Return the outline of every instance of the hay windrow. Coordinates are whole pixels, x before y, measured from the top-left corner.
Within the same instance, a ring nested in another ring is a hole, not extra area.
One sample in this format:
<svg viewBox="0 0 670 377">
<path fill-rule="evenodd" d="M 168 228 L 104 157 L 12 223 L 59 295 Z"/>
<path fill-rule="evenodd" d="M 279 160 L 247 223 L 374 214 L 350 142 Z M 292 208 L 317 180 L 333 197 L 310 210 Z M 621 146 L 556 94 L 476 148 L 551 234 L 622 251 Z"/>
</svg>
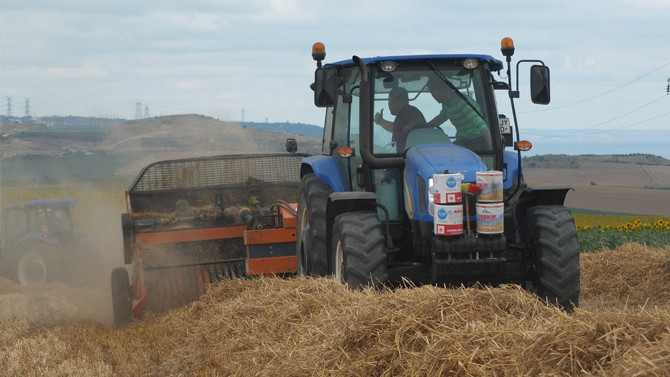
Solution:
<svg viewBox="0 0 670 377">
<path fill-rule="evenodd" d="M 156 375 L 352 376 L 521 375 L 667 375 L 670 368 L 670 322 L 668 289 L 669 249 L 651 249 L 638 245 L 627 245 L 616 250 L 582 256 L 582 307 L 569 314 L 550 306 L 516 286 L 448 289 L 430 286 L 383 291 L 349 291 L 332 280 L 311 278 L 230 280 L 216 286 L 198 302 L 160 315 L 155 315 L 120 329 L 110 329 L 104 321 L 96 325 L 74 317 L 69 324 L 55 320 L 52 325 L 4 316 L 0 308 L 0 370 L 9 375 L 126 375 L 133 376 Z M 0 298 L 13 294 L 31 295 L 33 287 L 15 287 L 0 281 Z"/>
</svg>

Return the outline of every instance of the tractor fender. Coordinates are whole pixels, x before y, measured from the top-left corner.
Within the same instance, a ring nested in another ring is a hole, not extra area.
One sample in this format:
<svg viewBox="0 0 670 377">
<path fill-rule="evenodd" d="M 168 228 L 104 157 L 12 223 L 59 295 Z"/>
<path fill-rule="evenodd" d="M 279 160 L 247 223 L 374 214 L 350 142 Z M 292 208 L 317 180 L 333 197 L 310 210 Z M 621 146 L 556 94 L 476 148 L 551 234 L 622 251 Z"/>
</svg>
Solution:
<svg viewBox="0 0 670 377">
<path fill-rule="evenodd" d="M 334 222 L 336 217 L 343 213 L 365 210 L 370 211 L 377 211 L 377 194 L 373 192 L 333 192 L 328 199 L 326 209 L 326 244 L 328 261 L 330 261 Z M 329 270 L 333 271 L 331 267 Z"/>
<path fill-rule="evenodd" d="M 563 205 L 568 191 L 573 190 L 571 186 L 557 185 L 552 186 L 545 186 L 538 188 L 525 187 L 518 197 L 516 201 L 513 202 L 512 207 L 513 219 L 515 227 L 518 231 L 516 236 L 525 239 L 528 235 L 526 216 L 529 208 L 541 205 Z"/>
<path fill-rule="evenodd" d="M 301 162 L 300 175 L 302 177 L 307 174 L 314 173 L 316 177 L 328 184 L 334 192 L 342 192 L 346 191 L 344 183 L 342 178 L 341 171 L 335 158 L 331 156 L 323 155 L 317 155 L 303 158 Z"/>
<path fill-rule="evenodd" d="M 523 170 L 523 166 L 521 164 L 521 172 L 519 169 L 519 162 L 518 153 L 513 152 L 509 151 L 504 151 L 503 156 L 504 161 L 503 176 L 503 188 L 506 190 L 511 188 L 515 183 L 517 178 L 521 175 Z"/>
<path fill-rule="evenodd" d="M 519 201 L 525 201 L 533 203 L 530 207 L 538 205 L 563 205 L 568 191 L 573 190 L 573 188 L 569 186 L 559 185 L 553 186 L 546 186 L 538 188 L 526 187 L 520 196 Z"/>
<path fill-rule="evenodd" d="M 21 245 L 32 240 L 42 243 L 47 245 L 54 246 L 60 245 L 60 241 L 54 236 L 50 237 L 46 237 L 45 233 L 27 233 L 17 241 L 13 249 L 14 252 L 19 249 Z"/>
</svg>

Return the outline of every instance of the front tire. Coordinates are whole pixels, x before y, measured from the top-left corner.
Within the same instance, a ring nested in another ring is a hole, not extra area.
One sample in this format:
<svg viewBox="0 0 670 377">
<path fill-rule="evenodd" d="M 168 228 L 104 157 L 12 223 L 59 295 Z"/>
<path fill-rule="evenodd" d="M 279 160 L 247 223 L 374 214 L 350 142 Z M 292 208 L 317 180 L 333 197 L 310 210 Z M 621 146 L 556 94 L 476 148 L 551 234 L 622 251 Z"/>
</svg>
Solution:
<svg viewBox="0 0 670 377">
<path fill-rule="evenodd" d="M 367 286 L 377 288 L 381 288 L 388 279 L 385 240 L 380 222 L 376 213 L 368 211 L 342 213 L 335 218 L 332 243 L 332 259 L 333 273 L 337 281 L 348 286 L 352 289 L 361 289 Z"/>
<path fill-rule="evenodd" d="M 129 282 L 129 275 L 127 270 L 123 267 L 118 267 L 113 270 L 111 276 L 112 301 L 114 320 L 115 325 L 120 326 L 131 322 L 132 316 L 132 309 L 131 294 Z"/>
<path fill-rule="evenodd" d="M 535 287 L 537 295 L 553 304 L 570 311 L 579 306 L 580 282 L 580 270 L 578 238 L 573 218 L 569 210 L 562 206 L 552 205 L 550 206 L 538 206 L 530 208 L 527 213 L 527 217 L 532 234 L 531 244 L 535 251 L 536 265 L 536 274 Z"/>
<path fill-rule="evenodd" d="M 326 207 L 328 198 L 332 192 L 330 186 L 318 178 L 312 173 L 304 176 L 301 180 L 299 192 L 296 237 L 296 249 L 298 264 L 298 272 L 302 275 L 326 276 L 328 272 L 328 260 L 326 246 Z"/>
</svg>

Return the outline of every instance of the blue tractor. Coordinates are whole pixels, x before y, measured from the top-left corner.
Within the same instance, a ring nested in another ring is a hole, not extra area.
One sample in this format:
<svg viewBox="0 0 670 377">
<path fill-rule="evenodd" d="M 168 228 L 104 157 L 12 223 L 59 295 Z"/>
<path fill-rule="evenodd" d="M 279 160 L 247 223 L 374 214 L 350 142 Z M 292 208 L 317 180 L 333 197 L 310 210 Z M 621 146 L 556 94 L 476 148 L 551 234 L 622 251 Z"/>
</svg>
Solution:
<svg viewBox="0 0 670 377">
<path fill-rule="evenodd" d="M 511 66 L 514 44 L 509 37 L 500 44 L 508 65 L 488 55 L 431 55 L 358 58 L 322 65 L 326 50 L 321 42 L 314 44 L 312 54 L 317 63 L 313 88 L 315 106 L 326 108 L 322 153 L 302 160 L 297 220 L 297 243 L 298 271 L 305 275 L 334 277 L 352 288 L 387 286 L 409 282 L 413 284 L 462 285 L 515 283 L 568 311 L 579 305 L 580 271 L 577 234 L 571 212 L 563 204 L 570 187 L 530 188 L 523 180 L 521 152 L 530 149 L 530 143 L 519 138 L 513 99 L 519 97 L 518 78 L 513 91 Z M 549 104 L 549 68 L 540 60 L 521 60 L 516 64 L 517 78 L 520 63 L 530 63 L 530 87 L 532 103 Z M 496 109 L 495 90 L 505 91 L 509 94 L 514 124 Z M 508 80 L 496 81 L 502 70 Z"/>
<path fill-rule="evenodd" d="M 7 277 L 21 284 L 39 285 L 57 281 L 75 284 L 90 281 L 101 267 L 100 256 L 87 235 L 74 229 L 70 211 L 77 201 L 72 198 L 59 198 L 28 201 L 5 206 L 2 218 L 2 244 L 0 250 L 0 276 Z"/>
</svg>

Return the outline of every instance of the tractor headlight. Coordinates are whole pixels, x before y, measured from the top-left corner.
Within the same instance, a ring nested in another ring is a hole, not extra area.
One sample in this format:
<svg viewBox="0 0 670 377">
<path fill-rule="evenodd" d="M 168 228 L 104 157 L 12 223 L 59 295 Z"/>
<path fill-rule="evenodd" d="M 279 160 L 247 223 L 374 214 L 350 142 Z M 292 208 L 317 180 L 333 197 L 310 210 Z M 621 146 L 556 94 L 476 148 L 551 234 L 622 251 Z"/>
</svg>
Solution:
<svg viewBox="0 0 670 377">
<path fill-rule="evenodd" d="M 467 58 L 469 59 L 465 59 L 462 63 L 463 67 L 467 69 L 472 69 L 476 68 L 479 64 L 478 60 L 473 58 Z"/>
<path fill-rule="evenodd" d="M 432 177 L 428 179 L 428 210 L 431 216 L 434 216 L 434 181 Z"/>
</svg>

